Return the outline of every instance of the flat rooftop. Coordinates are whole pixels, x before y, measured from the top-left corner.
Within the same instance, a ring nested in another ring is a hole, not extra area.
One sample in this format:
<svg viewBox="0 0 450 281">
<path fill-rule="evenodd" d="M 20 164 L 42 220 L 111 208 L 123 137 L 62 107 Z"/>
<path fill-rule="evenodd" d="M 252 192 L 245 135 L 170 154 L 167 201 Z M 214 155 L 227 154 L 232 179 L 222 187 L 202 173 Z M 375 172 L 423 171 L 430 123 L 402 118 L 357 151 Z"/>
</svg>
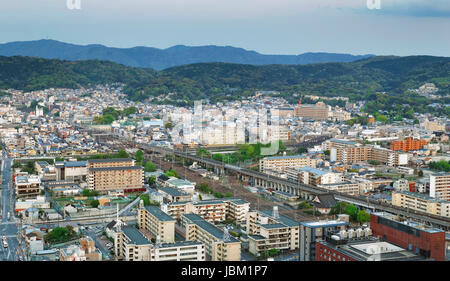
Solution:
<svg viewBox="0 0 450 281">
<path fill-rule="evenodd" d="M 159 220 L 162 221 L 176 221 L 166 213 L 156 206 L 145 206 L 145 209 Z"/>
<path fill-rule="evenodd" d="M 367 237 L 367 238 L 355 240 L 348 240 L 346 244 L 340 245 L 338 246 L 328 241 L 318 241 L 322 244 L 346 255 L 358 261 L 419 261 L 426 260 L 426 258 L 406 249 L 402 248 L 390 243 L 378 240 L 374 237 Z"/>
<path fill-rule="evenodd" d="M 110 171 L 127 170 L 140 170 L 143 168 L 140 166 L 125 166 L 121 167 L 111 167 L 93 168 L 89 168 L 89 171 L 95 172 L 100 171 Z"/>
<path fill-rule="evenodd" d="M 334 220 L 330 220 L 326 221 L 316 221 L 304 222 L 300 222 L 300 224 L 306 227 L 311 228 L 330 227 L 336 226 L 340 226 L 349 225 L 349 223 L 344 221 Z"/>
<path fill-rule="evenodd" d="M 373 214 L 373 215 L 387 219 L 391 220 L 404 225 L 420 230 L 430 233 L 438 233 L 443 232 L 445 231 L 437 228 L 434 228 L 421 224 L 417 222 L 411 221 L 402 220 L 397 216 L 396 215 L 385 212 L 376 212 L 371 214 Z"/>
<path fill-rule="evenodd" d="M 138 245 L 142 245 L 151 244 L 149 240 L 137 229 L 133 226 L 125 226 L 121 228 L 123 232 L 131 241 L 129 242 L 132 244 Z"/>
<path fill-rule="evenodd" d="M 90 159 L 89 158 L 88 163 L 100 163 L 117 162 L 130 162 L 134 160 L 130 158 L 111 158 L 109 159 Z"/>
<path fill-rule="evenodd" d="M 219 241 L 223 241 L 224 231 L 221 230 L 212 224 L 208 222 L 201 217 L 195 214 L 183 214 L 183 216 L 187 218 L 191 223 L 195 224 L 199 227 L 211 234 L 212 236 L 216 237 Z M 239 241 L 232 237 L 230 237 L 230 241 L 228 242 L 234 243 Z"/>
</svg>

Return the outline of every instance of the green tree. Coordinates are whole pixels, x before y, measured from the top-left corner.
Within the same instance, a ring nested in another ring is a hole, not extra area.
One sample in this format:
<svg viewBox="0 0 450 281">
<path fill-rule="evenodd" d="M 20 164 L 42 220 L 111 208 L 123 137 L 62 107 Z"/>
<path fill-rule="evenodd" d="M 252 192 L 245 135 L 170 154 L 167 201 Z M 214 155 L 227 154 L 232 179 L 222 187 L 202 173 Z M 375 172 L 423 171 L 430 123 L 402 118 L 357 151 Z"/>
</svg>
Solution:
<svg viewBox="0 0 450 281">
<path fill-rule="evenodd" d="M 361 223 L 369 222 L 370 220 L 370 215 L 364 210 L 362 210 L 358 212 L 357 217 L 357 221 Z"/>
<path fill-rule="evenodd" d="M 346 208 L 345 213 L 349 215 L 352 220 L 357 220 L 358 209 L 355 205 L 351 204 L 349 204 Z"/>
<path fill-rule="evenodd" d="M 124 150 L 120 150 L 117 154 L 117 157 L 120 158 L 130 158 L 129 154 Z"/>
<path fill-rule="evenodd" d="M 171 169 L 170 170 L 165 172 L 164 174 L 168 177 L 174 177 L 179 178 L 178 174 L 175 170 Z"/>
<path fill-rule="evenodd" d="M 172 129 L 174 126 L 172 122 L 168 122 L 165 124 L 165 128 L 168 129 Z"/>
<path fill-rule="evenodd" d="M 90 203 L 91 207 L 93 208 L 97 208 L 98 207 L 100 203 L 99 204 L 99 200 L 92 200 Z"/>
<path fill-rule="evenodd" d="M 383 123 L 387 123 L 388 119 L 385 115 L 381 114 L 377 114 L 379 115 L 376 115 L 376 121 Z"/>
<path fill-rule="evenodd" d="M 331 208 L 330 212 L 330 216 L 331 215 L 341 214 L 344 213 L 348 205 L 348 203 L 346 202 L 340 202 L 335 205 L 335 206 Z"/>
<path fill-rule="evenodd" d="M 202 182 L 204 183 L 200 183 L 198 187 L 199 190 L 204 193 L 211 193 L 211 190 L 208 184 L 209 183 Z"/>
<path fill-rule="evenodd" d="M 155 172 L 157 169 L 154 163 L 153 163 L 149 161 L 148 160 L 145 164 L 145 167 L 144 168 L 146 172 Z"/>
<path fill-rule="evenodd" d="M 300 203 L 299 202 L 298 207 L 300 209 L 310 209 L 313 207 L 305 201 Z"/>
<path fill-rule="evenodd" d="M 146 206 L 150 205 L 150 201 L 149 196 L 148 194 L 142 194 L 140 197 L 141 200 L 143 200 L 145 206 Z"/>
<path fill-rule="evenodd" d="M 214 191 L 213 194 L 216 198 L 223 198 L 224 197 L 223 194 L 217 191 Z"/>
<path fill-rule="evenodd" d="M 156 183 L 156 179 L 155 176 L 151 176 L 148 181 L 149 186 L 150 185 L 154 185 Z"/>
<path fill-rule="evenodd" d="M 135 158 L 136 156 L 136 161 L 138 162 L 143 163 L 144 159 L 144 154 L 142 150 L 138 150 L 136 153 Z"/>
</svg>

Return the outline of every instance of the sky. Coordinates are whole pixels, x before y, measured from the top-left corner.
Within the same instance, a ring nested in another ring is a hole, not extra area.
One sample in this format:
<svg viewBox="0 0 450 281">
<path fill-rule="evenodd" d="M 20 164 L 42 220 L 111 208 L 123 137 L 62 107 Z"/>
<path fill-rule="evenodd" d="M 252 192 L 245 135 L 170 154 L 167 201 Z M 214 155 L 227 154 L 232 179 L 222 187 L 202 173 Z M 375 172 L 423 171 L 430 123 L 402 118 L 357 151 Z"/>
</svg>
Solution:
<svg viewBox="0 0 450 281">
<path fill-rule="evenodd" d="M 359 54 L 394 55 L 425 55 L 450 56 L 450 0 L 70 0 L 75 3 L 79 1 L 81 9 L 77 9 L 77 5 L 68 5 L 66 0 L 20 0 L 8 1 L 2 0 L 0 4 L 0 43 L 46 39 L 50 39 L 82 45 L 95 44 L 124 48 L 142 46 L 165 48 L 177 45 L 199 46 L 205 45 L 233 46 L 268 54 L 299 54 L 307 52 L 327 52 Z M 377 1 L 381 4 L 377 10 Z"/>
</svg>

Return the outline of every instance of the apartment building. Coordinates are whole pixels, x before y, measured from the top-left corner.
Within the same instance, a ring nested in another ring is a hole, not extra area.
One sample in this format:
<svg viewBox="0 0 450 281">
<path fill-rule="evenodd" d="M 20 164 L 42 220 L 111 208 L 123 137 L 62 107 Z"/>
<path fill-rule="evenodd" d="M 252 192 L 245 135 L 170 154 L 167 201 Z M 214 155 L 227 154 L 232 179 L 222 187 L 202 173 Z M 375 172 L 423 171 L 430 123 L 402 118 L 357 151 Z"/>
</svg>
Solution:
<svg viewBox="0 0 450 281">
<path fill-rule="evenodd" d="M 379 147 L 370 145 L 362 145 L 357 143 L 344 140 L 332 139 L 327 142 L 325 147 L 330 150 L 330 162 L 336 162 L 349 163 L 366 162 L 372 160 L 390 166 L 408 165 L 408 154 Z"/>
<path fill-rule="evenodd" d="M 446 128 L 444 123 L 439 121 L 440 120 L 432 121 L 425 119 L 424 123 L 420 125 L 423 126 L 425 130 L 436 131 L 446 132 Z"/>
<path fill-rule="evenodd" d="M 134 160 L 130 158 L 113 158 L 111 159 L 91 159 L 87 161 L 87 168 L 98 168 L 117 167 L 124 167 L 135 166 L 135 160 Z"/>
<path fill-rule="evenodd" d="M 129 261 L 149 261 L 151 258 L 150 250 L 152 245 L 150 241 L 137 229 L 133 226 L 123 226 L 120 230 L 115 237 L 115 254 L 118 260 Z"/>
<path fill-rule="evenodd" d="M 163 188 L 159 188 L 159 191 L 165 199 L 169 202 L 186 202 L 191 200 L 192 198 L 192 194 L 190 194 L 177 190 L 179 189 L 168 187 L 161 187 Z"/>
<path fill-rule="evenodd" d="M 392 193 L 392 203 L 394 206 L 398 206 L 406 208 L 417 211 L 425 212 L 430 214 L 447 217 L 450 217 L 450 201 L 441 200 L 437 200 L 434 198 L 427 195 L 414 192 L 404 191 L 396 191 Z"/>
<path fill-rule="evenodd" d="M 302 167 L 307 167 L 305 166 L 316 168 L 316 159 L 310 158 L 308 156 L 300 155 L 295 155 L 293 156 L 282 156 L 266 157 L 260 160 L 259 166 L 261 172 L 265 172 L 268 170 L 283 172 L 287 169 L 298 169 Z"/>
<path fill-rule="evenodd" d="M 298 180 L 300 183 L 312 185 L 317 186 L 327 184 L 332 184 L 339 183 L 343 181 L 343 175 L 339 173 L 335 173 L 330 171 L 319 169 L 308 167 L 303 167 L 298 170 Z"/>
<path fill-rule="evenodd" d="M 327 120 L 329 116 L 329 110 L 328 106 L 321 102 L 319 102 L 314 105 L 310 104 L 297 105 L 299 106 L 295 107 L 294 112 L 295 117 L 309 118 L 315 120 Z"/>
<path fill-rule="evenodd" d="M 316 185 L 319 187 L 334 191 L 335 191 L 351 195 L 356 195 L 356 196 L 360 194 L 360 187 L 359 183 L 355 183 L 347 181 L 342 182 L 327 184 L 322 184 Z"/>
<path fill-rule="evenodd" d="M 392 141 L 390 144 L 390 149 L 394 151 L 402 151 L 407 152 L 413 150 L 418 150 L 423 149 L 426 144 L 428 143 L 427 140 L 421 139 L 414 139 L 411 137 L 409 137 L 403 140 Z"/>
<path fill-rule="evenodd" d="M 349 224 L 347 221 L 341 220 L 329 220 L 325 221 L 320 221 L 300 222 L 300 261 L 314 261 L 316 257 L 316 241 L 324 239 L 327 235 L 336 233 L 347 228 Z"/>
<path fill-rule="evenodd" d="M 55 164 L 56 176 L 56 180 L 60 181 L 63 180 L 69 180 L 76 181 L 85 180 L 87 175 L 88 175 L 87 168 L 87 162 L 85 161 L 56 161 Z"/>
<path fill-rule="evenodd" d="M 275 205 L 273 212 L 267 210 L 261 211 L 251 211 L 247 213 L 246 229 L 247 231 L 249 242 L 249 250 L 253 255 L 258 255 L 271 249 L 284 250 L 295 250 L 299 248 L 299 223 L 283 215 L 278 215 L 278 209 Z"/>
<path fill-rule="evenodd" d="M 175 240 L 175 224 L 176 220 L 171 217 L 156 206 L 144 206 L 142 200 L 140 203 L 140 207 L 138 211 L 138 224 L 139 228 L 148 231 L 155 239 L 160 238 L 161 242 L 166 243 L 173 243 Z"/>
<path fill-rule="evenodd" d="M 436 199 L 450 201 L 450 173 L 441 172 L 439 173 L 431 174 L 430 177 L 430 190 L 429 194 L 431 197 Z"/>
<path fill-rule="evenodd" d="M 241 261 L 241 242 L 228 234 L 227 232 L 219 229 L 196 214 L 182 214 L 179 227 L 184 229 L 186 241 L 196 241 L 205 244 L 205 254 L 207 260 L 216 261 Z"/>
<path fill-rule="evenodd" d="M 35 198 L 40 195 L 41 189 L 41 179 L 36 175 L 21 175 L 15 177 L 14 182 L 15 189 L 15 193 L 17 197 L 26 198 Z"/>
<path fill-rule="evenodd" d="M 231 198 L 224 199 L 205 200 L 194 202 L 174 202 L 162 205 L 161 209 L 173 218 L 179 219 L 184 214 L 196 214 L 209 222 L 221 222 L 228 219 L 241 223 L 245 221 L 245 217 L 250 207 L 250 203 L 241 199 Z"/>
<path fill-rule="evenodd" d="M 195 241 L 181 241 L 181 242 L 157 244 L 151 247 L 151 254 L 150 261 L 205 261 L 205 247 L 204 243 L 199 242 Z"/>
</svg>

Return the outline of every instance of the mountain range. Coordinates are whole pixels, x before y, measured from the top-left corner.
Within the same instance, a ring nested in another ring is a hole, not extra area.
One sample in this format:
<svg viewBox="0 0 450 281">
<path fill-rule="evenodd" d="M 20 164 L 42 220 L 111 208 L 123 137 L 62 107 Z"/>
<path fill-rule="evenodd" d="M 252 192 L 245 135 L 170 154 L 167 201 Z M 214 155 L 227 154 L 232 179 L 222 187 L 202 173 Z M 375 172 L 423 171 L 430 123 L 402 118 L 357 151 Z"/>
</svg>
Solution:
<svg viewBox="0 0 450 281">
<path fill-rule="evenodd" d="M 350 62 L 371 57 L 372 55 L 357 55 L 319 52 L 317 53 L 306 53 L 298 55 L 269 55 L 230 46 L 217 46 L 213 45 L 203 46 L 189 46 L 179 45 L 164 49 L 149 47 L 117 48 L 109 47 L 97 44 L 85 45 L 78 45 L 45 39 L 45 40 L 14 42 L 0 44 L 0 56 L 27 56 L 50 59 L 56 59 L 73 61 L 86 60 L 105 60 L 133 67 L 149 68 L 160 70 L 176 66 L 197 63 L 203 63 L 218 62 L 255 65 L 268 65 L 272 64 L 289 65 L 300 65 L 316 63 L 345 62 Z"/>
</svg>

